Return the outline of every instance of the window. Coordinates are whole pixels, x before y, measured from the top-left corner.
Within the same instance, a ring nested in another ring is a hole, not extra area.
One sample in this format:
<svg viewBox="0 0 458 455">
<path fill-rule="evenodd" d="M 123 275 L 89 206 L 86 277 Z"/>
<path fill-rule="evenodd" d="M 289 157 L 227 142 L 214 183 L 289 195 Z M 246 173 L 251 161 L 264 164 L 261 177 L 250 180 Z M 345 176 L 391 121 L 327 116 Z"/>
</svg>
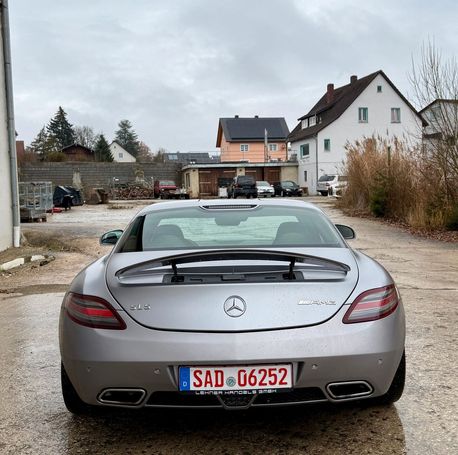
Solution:
<svg viewBox="0 0 458 455">
<path fill-rule="evenodd" d="M 118 153 L 118 158 L 122 158 L 121 159 L 123 158 L 123 153 L 121 152 Z"/>
<path fill-rule="evenodd" d="M 248 152 L 249 150 L 249 144 L 241 144 L 240 147 L 240 151 L 243 152 Z"/>
<path fill-rule="evenodd" d="M 190 186 L 190 176 L 188 172 L 185 176 L 185 183 L 187 188 L 191 187 Z"/>
<path fill-rule="evenodd" d="M 324 139 L 324 150 L 326 151 L 330 151 L 331 149 L 331 143 L 330 139 Z"/>
<path fill-rule="evenodd" d="M 304 171 L 304 181 L 307 182 L 307 176 L 308 178 L 307 174 L 307 171 Z"/>
<path fill-rule="evenodd" d="M 301 121 L 301 128 L 304 129 L 308 127 L 308 124 L 307 119 L 305 119 Z"/>
<path fill-rule="evenodd" d="M 377 85 L 377 93 L 382 93 L 382 86 L 381 85 Z"/>
<path fill-rule="evenodd" d="M 301 158 L 308 157 L 310 153 L 309 149 L 309 145 L 308 143 L 300 146 L 300 154 Z"/>
<path fill-rule="evenodd" d="M 278 145 L 276 144 L 269 144 L 268 147 L 269 147 L 269 151 L 272 152 L 276 152 L 278 149 Z"/>
<path fill-rule="evenodd" d="M 358 108 L 358 119 L 360 123 L 367 123 L 368 121 L 368 108 L 366 107 L 362 107 Z"/>
<path fill-rule="evenodd" d="M 401 117 L 400 108 L 391 108 L 391 123 L 400 123 L 401 121 Z"/>
<path fill-rule="evenodd" d="M 126 233 L 126 241 L 120 247 L 121 252 L 173 249 L 226 248 L 237 247 L 269 247 L 288 244 L 296 246 L 345 247 L 332 225 L 320 211 L 305 207 L 286 207 L 282 205 L 261 206 L 254 210 L 239 209 L 227 210 L 203 210 L 198 207 L 189 207 L 155 210 L 137 217 Z M 279 227 L 285 223 L 298 229 L 293 236 Z M 137 240 L 138 231 L 141 226 L 140 232 L 141 242 Z M 145 269 L 155 266 L 148 263 Z M 226 264 L 232 268 L 234 265 Z"/>
<path fill-rule="evenodd" d="M 312 126 L 316 124 L 316 117 L 314 116 L 312 117 L 310 117 L 309 120 L 309 126 Z"/>
</svg>

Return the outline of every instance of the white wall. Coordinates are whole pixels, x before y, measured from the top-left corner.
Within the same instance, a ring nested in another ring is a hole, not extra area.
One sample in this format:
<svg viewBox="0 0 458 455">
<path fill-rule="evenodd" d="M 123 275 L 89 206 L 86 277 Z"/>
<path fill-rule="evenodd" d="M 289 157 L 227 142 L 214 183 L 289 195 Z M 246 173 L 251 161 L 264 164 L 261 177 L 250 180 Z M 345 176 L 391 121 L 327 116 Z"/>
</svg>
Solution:
<svg viewBox="0 0 458 455">
<path fill-rule="evenodd" d="M 2 36 L 0 36 L 0 217 L 1 221 L 0 226 L 0 251 L 13 246 L 13 221 L 12 206 L 10 169 L 8 147 L 7 117 L 6 106 L 6 98 L 5 87 L 3 49 L 2 42 Z"/>
<path fill-rule="evenodd" d="M 324 174 L 341 173 L 346 154 L 345 146 L 347 142 L 352 143 L 359 139 L 375 135 L 384 138 L 391 138 L 396 137 L 410 144 L 418 144 L 421 140 L 421 128 L 420 119 L 391 87 L 382 75 L 378 75 L 361 94 L 337 120 L 319 132 L 317 136 L 318 150 L 318 177 Z M 316 166 L 316 155 L 311 153 L 308 162 L 301 161 L 298 154 L 299 164 L 299 177 L 303 176 L 304 170 L 312 172 L 314 177 Z M 368 123 L 358 123 L 358 107 L 368 107 Z M 401 108 L 401 123 L 391 123 L 391 108 Z M 331 139 L 331 151 L 324 151 L 324 139 Z M 316 192 L 316 178 L 308 186 L 312 195 Z M 301 144 L 307 141 L 292 143 L 292 148 L 299 150 Z M 377 85 L 382 85 L 382 93 L 377 92 Z"/>
<path fill-rule="evenodd" d="M 291 152 L 297 154 L 298 165 L 298 179 L 297 183 L 302 187 L 314 188 L 316 184 L 316 142 L 315 138 L 308 138 L 304 140 L 292 143 Z M 305 157 L 301 157 L 301 146 L 305 144 L 309 144 L 309 155 Z M 307 174 L 307 181 L 305 178 L 305 171 Z"/>
<path fill-rule="evenodd" d="M 115 162 L 136 162 L 136 160 L 133 156 L 117 143 L 114 142 L 110 144 L 110 150 L 112 155 Z"/>
</svg>

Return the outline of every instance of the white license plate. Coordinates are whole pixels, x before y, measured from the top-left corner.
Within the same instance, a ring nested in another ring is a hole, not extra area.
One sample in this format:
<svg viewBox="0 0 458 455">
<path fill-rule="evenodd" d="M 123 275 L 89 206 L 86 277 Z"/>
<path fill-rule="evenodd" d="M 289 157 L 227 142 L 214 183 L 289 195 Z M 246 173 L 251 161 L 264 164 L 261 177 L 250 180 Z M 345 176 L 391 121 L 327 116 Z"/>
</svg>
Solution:
<svg viewBox="0 0 458 455">
<path fill-rule="evenodd" d="M 183 392 L 202 391 L 222 391 L 276 389 L 289 389 L 293 387 L 292 376 L 292 364 L 280 364 L 277 365 L 235 366 L 213 367 L 189 367 L 183 366 L 179 368 L 179 390 Z"/>
</svg>

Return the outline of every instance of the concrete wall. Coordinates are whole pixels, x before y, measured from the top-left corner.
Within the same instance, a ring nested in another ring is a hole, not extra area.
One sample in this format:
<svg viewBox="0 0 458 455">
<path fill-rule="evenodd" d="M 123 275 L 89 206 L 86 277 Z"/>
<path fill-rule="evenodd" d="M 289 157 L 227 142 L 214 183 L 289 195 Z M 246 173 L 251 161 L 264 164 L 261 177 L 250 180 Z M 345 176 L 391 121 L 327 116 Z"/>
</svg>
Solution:
<svg viewBox="0 0 458 455">
<path fill-rule="evenodd" d="M 135 181 L 137 177 L 143 176 L 145 180 L 150 181 L 153 179 L 167 179 L 174 180 L 177 185 L 181 186 L 181 165 L 174 163 L 109 163 L 87 162 L 63 162 L 61 163 L 30 163 L 25 165 L 19 169 L 19 181 L 25 182 L 32 181 L 50 181 L 55 185 L 72 185 L 74 180 L 74 175 L 78 173 L 84 190 L 87 196 L 89 189 L 96 187 L 101 187 L 108 189 L 113 179 L 117 179 L 121 183 L 131 182 Z"/>
<path fill-rule="evenodd" d="M 12 246 L 13 242 L 13 224 L 10 170 L 8 144 L 7 121 L 5 84 L 4 71 L 4 64 L 2 40 L 3 34 L 1 34 L 0 39 L 0 217 L 1 221 L 0 226 L 0 251 Z"/>
</svg>

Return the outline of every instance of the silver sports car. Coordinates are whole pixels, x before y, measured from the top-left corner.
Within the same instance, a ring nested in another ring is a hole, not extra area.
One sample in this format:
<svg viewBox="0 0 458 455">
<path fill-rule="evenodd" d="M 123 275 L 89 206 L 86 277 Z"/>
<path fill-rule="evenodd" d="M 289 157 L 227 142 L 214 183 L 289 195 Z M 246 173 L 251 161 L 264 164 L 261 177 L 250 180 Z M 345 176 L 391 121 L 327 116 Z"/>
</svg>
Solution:
<svg viewBox="0 0 458 455">
<path fill-rule="evenodd" d="M 65 403 L 70 412 L 81 413 L 98 406 L 141 407 L 238 408 L 371 399 L 388 404 L 399 399 L 403 391 L 405 375 L 405 320 L 401 299 L 391 276 L 381 265 L 348 245 L 345 240 L 354 238 L 354 231 L 345 225 L 333 225 L 323 212 L 311 204 L 300 201 L 270 200 L 193 200 L 153 204 L 137 214 L 125 231 L 111 231 L 103 235 L 100 243 L 115 245 L 110 253 L 89 266 L 77 275 L 63 301 L 60 319 L 60 346 L 62 362 L 62 389 Z"/>
</svg>

